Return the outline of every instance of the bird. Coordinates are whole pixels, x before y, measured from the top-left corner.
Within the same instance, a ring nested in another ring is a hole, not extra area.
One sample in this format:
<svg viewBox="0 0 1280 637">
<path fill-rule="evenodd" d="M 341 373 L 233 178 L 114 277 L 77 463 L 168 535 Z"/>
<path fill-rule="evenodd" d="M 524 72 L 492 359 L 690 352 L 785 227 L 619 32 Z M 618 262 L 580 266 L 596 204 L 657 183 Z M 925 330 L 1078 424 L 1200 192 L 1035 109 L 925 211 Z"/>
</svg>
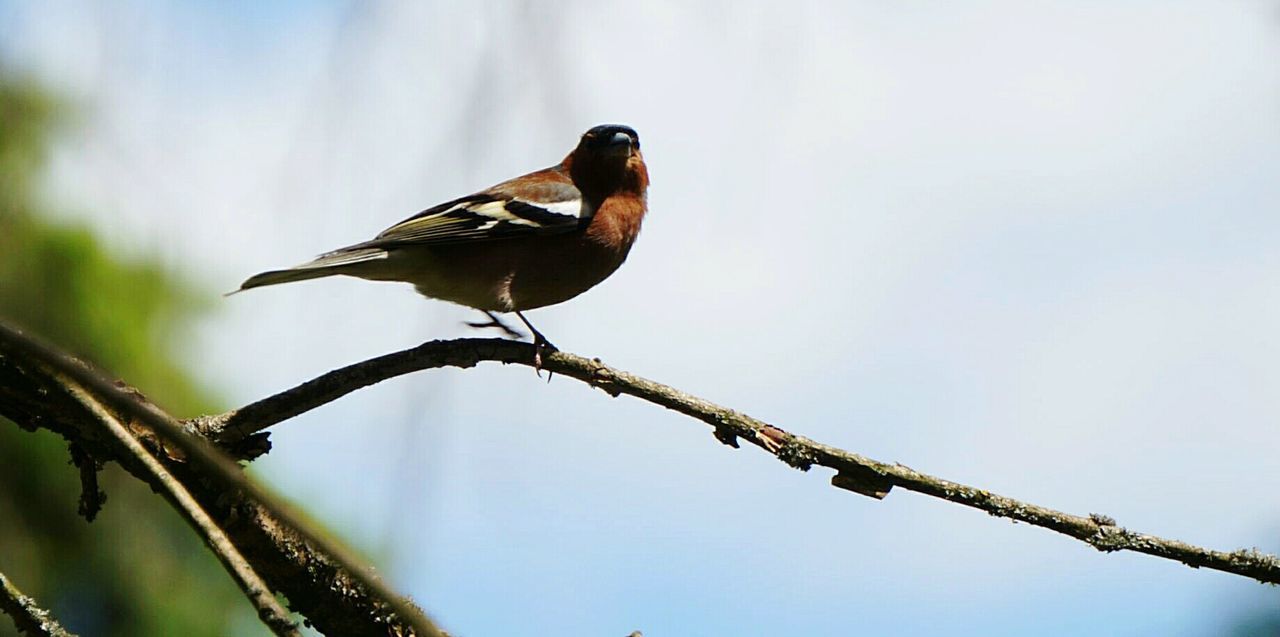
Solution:
<svg viewBox="0 0 1280 637">
<path fill-rule="evenodd" d="M 541 369 L 543 351 L 556 349 L 522 312 L 568 301 L 602 282 L 623 264 L 637 238 L 647 211 L 648 172 L 635 129 L 625 125 L 605 124 L 588 129 L 561 162 L 426 209 L 390 227 L 372 239 L 321 254 L 313 260 L 290 268 L 266 271 L 248 278 L 232 294 L 259 287 L 339 275 L 377 281 L 409 282 L 425 297 L 452 302 L 481 311 L 489 320 L 467 324 L 479 328 L 497 328 L 516 338 L 523 336 L 500 319 L 498 313 L 514 313 L 533 334 L 535 371 Z"/>
</svg>

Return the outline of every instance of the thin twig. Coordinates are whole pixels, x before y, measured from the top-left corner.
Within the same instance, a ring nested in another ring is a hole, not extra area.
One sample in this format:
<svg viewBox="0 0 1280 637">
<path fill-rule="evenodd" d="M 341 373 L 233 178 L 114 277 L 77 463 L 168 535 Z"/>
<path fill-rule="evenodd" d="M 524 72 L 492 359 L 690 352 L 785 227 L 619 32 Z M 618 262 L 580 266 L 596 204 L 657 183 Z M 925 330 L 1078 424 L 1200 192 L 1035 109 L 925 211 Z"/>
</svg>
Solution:
<svg viewBox="0 0 1280 637">
<path fill-rule="evenodd" d="M 98 480 L 98 473 L 102 467 L 80 444 L 73 442 L 69 444 L 69 451 L 73 464 L 78 468 L 82 489 L 77 512 L 89 522 L 93 521 L 101 510 L 108 496 L 100 488 Z"/>
<path fill-rule="evenodd" d="M 4 574 L 0 572 L 0 611 L 10 615 L 18 631 L 34 637 L 76 637 L 73 633 L 68 632 L 53 618 L 50 612 L 39 607 L 35 600 L 21 592 Z"/>
<path fill-rule="evenodd" d="M 1228 552 L 1206 549 L 1177 540 L 1135 532 L 1118 526 L 1114 520 L 1101 514 L 1073 515 L 922 473 L 900 464 L 883 462 L 789 433 L 777 427 L 662 384 L 606 366 L 599 361 L 559 351 L 543 356 L 543 369 L 583 381 L 613 395 L 628 394 L 710 424 L 717 440 L 736 447 L 739 438 L 757 445 L 791 466 L 807 471 L 814 464 L 837 470 L 831 481 L 835 486 L 881 499 L 895 486 L 1051 530 L 1084 542 L 1103 552 L 1133 551 L 1181 562 L 1195 568 L 1207 568 L 1249 577 L 1263 583 L 1280 584 L 1280 558 L 1251 548 Z M 533 366 L 533 346 L 499 339 L 460 339 L 432 342 L 337 369 L 288 390 L 227 413 L 194 419 L 190 423 L 197 431 L 224 444 L 232 444 L 256 432 L 382 380 L 420 370 L 447 366 L 471 367 L 484 360 Z"/>
<path fill-rule="evenodd" d="M 90 391 L 100 400 L 114 407 L 157 433 L 165 445 L 176 448 L 188 462 L 201 468 L 205 477 L 219 485 L 227 493 L 242 493 L 249 499 L 266 510 L 274 520 L 263 523 L 284 525 L 306 542 L 314 546 L 381 605 L 392 610 L 395 614 L 387 618 L 386 630 L 412 634 L 422 637 L 438 637 L 444 634 L 420 610 L 403 597 L 395 593 L 366 567 L 362 566 L 343 548 L 309 528 L 299 517 L 247 476 L 238 465 L 206 440 L 190 434 L 168 414 L 111 383 L 69 357 L 0 322 L 0 342 Z"/>
<path fill-rule="evenodd" d="M 174 477 L 127 429 L 115 416 L 75 381 L 62 377 L 68 393 L 99 420 L 117 442 L 150 473 L 156 486 L 163 490 L 174 505 L 203 538 L 256 609 L 260 618 L 275 634 L 290 637 L 302 637 L 296 625 L 265 583 L 223 531 L 210 517 L 181 482 Z"/>
</svg>

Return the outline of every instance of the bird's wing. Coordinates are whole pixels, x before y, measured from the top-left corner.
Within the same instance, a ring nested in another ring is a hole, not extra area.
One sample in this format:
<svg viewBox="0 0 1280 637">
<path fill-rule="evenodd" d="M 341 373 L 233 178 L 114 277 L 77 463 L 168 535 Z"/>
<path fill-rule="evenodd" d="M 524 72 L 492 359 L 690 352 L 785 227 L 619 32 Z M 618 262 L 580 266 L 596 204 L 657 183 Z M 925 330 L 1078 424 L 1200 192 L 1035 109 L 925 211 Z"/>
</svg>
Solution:
<svg viewBox="0 0 1280 637">
<path fill-rule="evenodd" d="M 481 241 L 528 235 L 558 234 L 578 229 L 590 220 L 592 211 L 587 209 L 580 191 L 560 172 L 553 169 L 530 174 L 498 185 L 481 192 L 438 205 L 415 215 L 385 230 L 374 239 L 352 247 L 367 248 L 393 248 Z"/>
</svg>

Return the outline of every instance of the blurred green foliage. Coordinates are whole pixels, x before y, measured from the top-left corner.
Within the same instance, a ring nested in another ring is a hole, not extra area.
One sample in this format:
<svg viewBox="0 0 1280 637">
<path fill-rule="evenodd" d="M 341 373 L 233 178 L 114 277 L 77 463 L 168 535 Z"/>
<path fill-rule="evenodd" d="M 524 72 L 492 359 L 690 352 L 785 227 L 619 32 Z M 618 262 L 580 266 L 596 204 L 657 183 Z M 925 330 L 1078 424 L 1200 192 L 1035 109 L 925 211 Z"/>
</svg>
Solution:
<svg viewBox="0 0 1280 637">
<path fill-rule="evenodd" d="M 0 418 L 0 569 L 49 609 L 74 633 L 117 636 L 268 634 L 246 618 L 249 607 L 215 559 L 173 510 L 142 484 L 112 465 L 100 476 L 109 500 L 93 524 L 76 515 L 80 484 L 63 439 L 44 431 L 29 433 Z M 52 139 L 67 116 L 65 107 L 34 83 L 0 74 L 0 316 L 128 381 L 157 403 L 183 415 L 210 410 L 211 402 L 176 361 L 173 348 L 202 306 L 188 284 L 148 260 L 124 259 L 108 250 L 86 226 L 55 221 L 39 199 L 40 180 Z M 0 619 L 0 636 L 16 634 L 8 618 Z"/>
</svg>

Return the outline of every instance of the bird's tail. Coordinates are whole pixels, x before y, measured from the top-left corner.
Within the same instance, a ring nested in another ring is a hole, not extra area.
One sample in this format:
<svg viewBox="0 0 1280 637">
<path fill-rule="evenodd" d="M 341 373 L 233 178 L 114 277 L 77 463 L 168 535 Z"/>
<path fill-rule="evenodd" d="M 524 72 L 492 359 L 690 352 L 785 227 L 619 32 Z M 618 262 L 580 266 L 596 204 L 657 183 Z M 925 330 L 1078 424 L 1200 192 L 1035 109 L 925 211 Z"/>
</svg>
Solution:
<svg viewBox="0 0 1280 637">
<path fill-rule="evenodd" d="M 255 275 L 243 282 L 239 288 L 226 296 L 254 288 L 336 275 L 353 273 L 351 266 L 387 258 L 388 254 L 385 250 L 374 248 L 345 248 L 319 256 L 310 262 L 286 269 L 266 271 Z"/>
</svg>

